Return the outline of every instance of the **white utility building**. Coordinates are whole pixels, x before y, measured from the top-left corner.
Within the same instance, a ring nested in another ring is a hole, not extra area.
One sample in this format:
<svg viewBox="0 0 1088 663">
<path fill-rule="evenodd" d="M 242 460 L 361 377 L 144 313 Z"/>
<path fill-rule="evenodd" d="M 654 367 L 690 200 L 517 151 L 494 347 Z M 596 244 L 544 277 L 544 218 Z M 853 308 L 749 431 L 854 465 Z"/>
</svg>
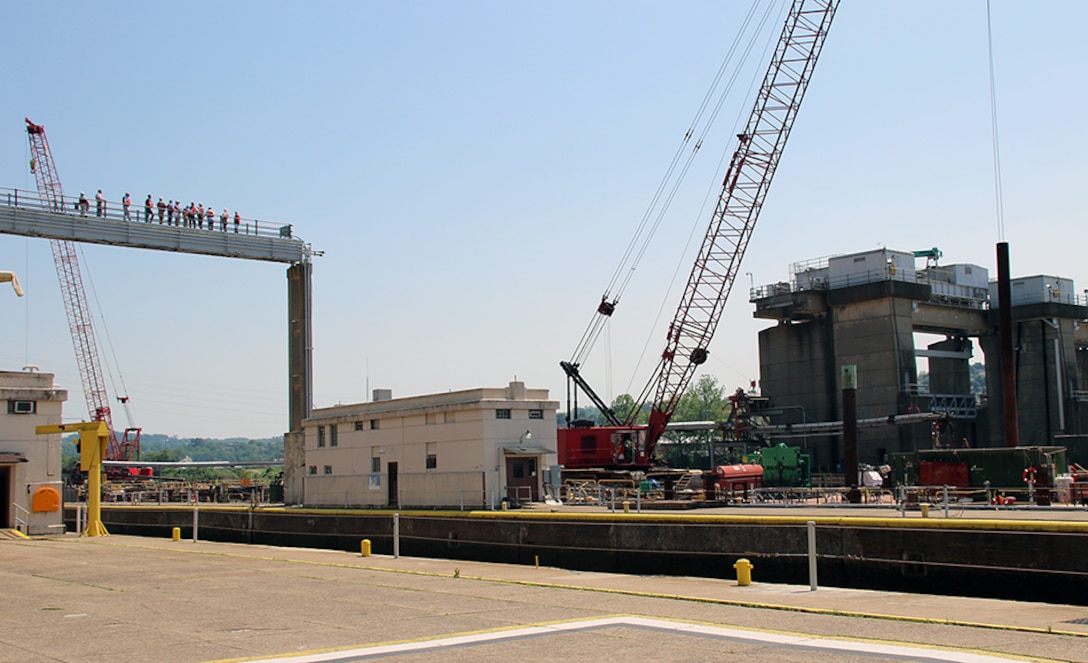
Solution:
<svg viewBox="0 0 1088 663">
<path fill-rule="evenodd" d="M 504 500 L 523 502 L 540 500 L 544 487 L 543 478 L 557 464 L 557 402 L 549 400 L 547 389 L 527 389 L 523 382 L 514 382 L 503 388 L 482 388 L 395 399 L 389 390 L 375 390 L 372 402 L 317 408 L 303 422 L 305 457 L 303 471 L 303 503 L 307 506 L 436 507 L 494 508 Z"/>
<path fill-rule="evenodd" d="M 54 374 L 29 371 L 0 371 L 0 529 L 17 528 L 26 535 L 64 534 L 62 514 L 61 434 L 38 436 L 35 431 L 37 426 L 62 424 L 62 408 L 68 392 L 53 385 Z"/>
</svg>

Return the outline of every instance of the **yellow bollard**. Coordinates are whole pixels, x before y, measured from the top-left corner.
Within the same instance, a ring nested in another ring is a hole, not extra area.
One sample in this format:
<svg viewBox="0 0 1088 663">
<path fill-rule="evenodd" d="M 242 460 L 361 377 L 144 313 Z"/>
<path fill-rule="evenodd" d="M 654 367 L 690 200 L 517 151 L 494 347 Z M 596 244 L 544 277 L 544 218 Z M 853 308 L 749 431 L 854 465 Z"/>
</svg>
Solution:
<svg viewBox="0 0 1088 663">
<path fill-rule="evenodd" d="M 368 539 L 363 539 L 360 546 L 361 556 L 363 557 L 367 557 L 371 556 L 371 541 Z"/>
<path fill-rule="evenodd" d="M 181 537 L 181 527 L 174 527 L 172 530 L 172 541 L 176 542 L 180 541 Z"/>
<path fill-rule="evenodd" d="M 626 513 L 630 513 L 630 504 L 628 501 L 624 501 L 623 504 L 623 512 Z"/>
<path fill-rule="evenodd" d="M 921 513 L 921 517 L 928 518 L 930 505 L 927 503 L 921 503 L 920 506 Z"/>
<path fill-rule="evenodd" d="M 737 572 L 737 581 L 739 586 L 749 586 L 751 582 L 751 571 L 754 567 L 747 558 L 741 558 L 734 564 L 734 568 Z"/>
</svg>

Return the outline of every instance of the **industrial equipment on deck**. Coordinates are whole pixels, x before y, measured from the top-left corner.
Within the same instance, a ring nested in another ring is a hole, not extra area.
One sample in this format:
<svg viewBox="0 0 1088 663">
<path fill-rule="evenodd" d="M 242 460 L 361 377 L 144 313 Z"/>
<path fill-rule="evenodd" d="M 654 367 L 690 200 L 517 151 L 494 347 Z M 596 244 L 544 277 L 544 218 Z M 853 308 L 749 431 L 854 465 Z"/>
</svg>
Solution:
<svg viewBox="0 0 1088 663">
<path fill-rule="evenodd" d="M 581 377 L 577 360 L 560 362 L 570 381 L 597 405 L 610 425 L 598 428 L 587 422 L 568 421 L 568 427 L 558 430 L 559 463 L 567 469 L 602 468 L 614 470 L 646 470 L 654 464 L 654 451 L 696 369 L 708 359 L 709 345 L 737 274 L 760 211 L 836 11 L 839 0 L 794 0 L 753 108 L 726 173 L 718 201 L 667 336 L 667 342 L 654 375 L 632 410 L 624 419 L 612 411 Z M 652 389 L 654 393 L 648 426 L 634 425 L 634 419 Z M 595 322 L 613 315 L 618 298 L 610 301 L 607 293 L 597 308 Z M 599 323 L 590 328 L 600 330 Z"/>
</svg>

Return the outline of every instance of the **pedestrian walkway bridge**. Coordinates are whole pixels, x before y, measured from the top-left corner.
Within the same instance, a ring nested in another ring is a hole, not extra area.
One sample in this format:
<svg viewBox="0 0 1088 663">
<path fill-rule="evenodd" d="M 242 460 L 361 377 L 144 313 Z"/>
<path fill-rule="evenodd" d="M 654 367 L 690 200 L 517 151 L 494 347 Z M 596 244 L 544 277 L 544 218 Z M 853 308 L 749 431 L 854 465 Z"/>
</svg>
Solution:
<svg viewBox="0 0 1088 663">
<path fill-rule="evenodd" d="M 179 214 L 171 215 L 153 207 L 149 216 L 141 203 L 134 203 L 127 214 L 119 202 L 108 201 L 100 214 L 93 199 L 85 209 L 81 210 L 77 199 L 65 196 L 59 209 L 34 191 L 0 187 L 0 233 L 136 248 L 295 264 L 309 261 L 316 254 L 309 244 L 294 236 L 292 225 L 242 218 L 236 223 L 232 216 L 224 221 L 218 215 L 199 224 L 186 224 Z"/>
</svg>

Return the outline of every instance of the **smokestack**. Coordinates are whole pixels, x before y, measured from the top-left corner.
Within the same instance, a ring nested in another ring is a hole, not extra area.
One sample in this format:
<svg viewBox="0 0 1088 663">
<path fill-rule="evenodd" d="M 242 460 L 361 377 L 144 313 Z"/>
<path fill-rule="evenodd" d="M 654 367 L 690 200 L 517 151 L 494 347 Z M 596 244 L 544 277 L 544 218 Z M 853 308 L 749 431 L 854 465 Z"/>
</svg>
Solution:
<svg viewBox="0 0 1088 663">
<path fill-rule="evenodd" d="M 1011 295 L 1009 252 L 1008 242 L 998 242 L 997 248 L 999 339 L 1001 366 L 1001 380 L 1005 443 L 1006 447 L 1019 447 L 1018 413 L 1017 405 L 1015 359 L 1012 334 Z"/>
</svg>

